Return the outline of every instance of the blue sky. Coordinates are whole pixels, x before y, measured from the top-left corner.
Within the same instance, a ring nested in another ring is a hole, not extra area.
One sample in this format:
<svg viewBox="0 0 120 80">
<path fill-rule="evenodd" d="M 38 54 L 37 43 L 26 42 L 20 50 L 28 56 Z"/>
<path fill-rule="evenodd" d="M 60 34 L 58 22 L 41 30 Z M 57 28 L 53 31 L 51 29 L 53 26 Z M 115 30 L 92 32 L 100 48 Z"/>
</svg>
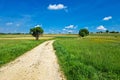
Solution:
<svg viewBox="0 0 120 80">
<path fill-rule="evenodd" d="M 110 31 L 116 30 L 114 31 L 120 31 L 120 0 L 0 0 L 0 32 L 12 33 L 19 32 L 23 32 L 28 33 L 30 28 L 32 28 L 36 26 L 40 26 L 44 29 L 45 33 L 60 33 L 58 32 L 64 33 L 73 32 L 71 33 L 76 33 L 82 28 L 87 28 L 90 32 L 103 31 L 107 30 L 108 29 Z"/>
</svg>

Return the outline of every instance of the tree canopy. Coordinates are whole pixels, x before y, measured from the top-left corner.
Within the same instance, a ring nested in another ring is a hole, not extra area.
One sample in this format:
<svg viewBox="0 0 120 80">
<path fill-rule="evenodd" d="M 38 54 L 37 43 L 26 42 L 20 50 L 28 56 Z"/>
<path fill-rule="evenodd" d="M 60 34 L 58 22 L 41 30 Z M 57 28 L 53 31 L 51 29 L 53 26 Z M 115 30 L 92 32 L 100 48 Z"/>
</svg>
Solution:
<svg viewBox="0 0 120 80">
<path fill-rule="evenodd" d="M 44 31 L 41 27 L 34 27 L 36 28 L 31 28 L 30 31 L 30 35 L 31 33 L 33 37 L 34 36 L 36 39 L 37 41 L 39 39 L 39 35 L 42 35 Z"/>
<path fill-rule="evenodd" d="M 80 29 L 79 32 L 79 36 L 83 37 L 89 35 L 89 31 L 86 29 Z"/>
</svg>

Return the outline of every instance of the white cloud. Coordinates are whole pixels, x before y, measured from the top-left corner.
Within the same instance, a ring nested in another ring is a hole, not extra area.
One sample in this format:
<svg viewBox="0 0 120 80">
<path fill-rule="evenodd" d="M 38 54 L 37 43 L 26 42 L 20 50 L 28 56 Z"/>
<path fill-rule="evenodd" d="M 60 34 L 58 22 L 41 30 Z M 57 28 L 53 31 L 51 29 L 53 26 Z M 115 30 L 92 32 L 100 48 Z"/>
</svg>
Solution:
<svg viewBox="0 0 120 80">
<path fill-rule="evenodd" d="M 66 29 L 63 29 L 64 32 Z"/>
<path fill-rule="evenodd" d="M 97 30 L 108 30 L 102 25 L 101 25 L 97 27 Z"/>
<path fill-rule="evenodd" d="M 7 22 L 6 25 L 9 26 L 13 24 L 12 22 Z"/>
<path fill-rule="evenodd" d="M 67 29 L 75 29 L 77 27 L 73 25 L 69 25 L 69 26 L 64 27 Z"/>
<path fill-rule="evenodd" d="M 17 27 L 21 26 L 19 25 L 21 24 L 16 24 Z"/>
<path fill-rule="evenodd" d="M 42 27 L 42 25 L 37 25 L 34 27 Z"/>
<path fill-rule="evenodd" d="M 83 27 L 86 29 L 88 29 L 88 27 Z"/>
<path fill-rule="evenodd" d="M 72 33 L 76 30 L 77 26 L 73 25 L 68 25 L 70 26 L 65 26 L 62 30 L 64 31 L 62 32 Z"/>
<path fill-rule="evenodd" d="M 48 7 L 49 10 L 59 10 L 67 8 L 67 7 L 62 4 L 52 4 L 54 5 L 50 4 Z"/>
<path fill-rule="evenodd" d="M 72 30 L 68 30 L 68 33 L 72 33 L 74 31 Z"/>
<path fill-rule="evenodd" d="M 104 21 L 108 21 L 108 20 L 112 19 L 112 16 L 110 16 L 103 18 Z"/>
</svg>

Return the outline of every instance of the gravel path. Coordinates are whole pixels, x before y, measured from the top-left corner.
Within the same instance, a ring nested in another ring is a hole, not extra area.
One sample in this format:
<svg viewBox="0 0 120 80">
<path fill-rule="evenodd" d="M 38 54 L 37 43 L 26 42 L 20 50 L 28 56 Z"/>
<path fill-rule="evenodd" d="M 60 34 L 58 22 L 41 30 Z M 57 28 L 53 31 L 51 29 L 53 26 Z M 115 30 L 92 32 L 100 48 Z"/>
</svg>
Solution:
<svg viewBox="0 0 120 80">
<path fill-rule="evenodd" d="M 60 70 L 59 67 L 55 53 L 53 49 L 52 43 L 55 41 L 53 40 L 49 41 L 47 41 L 36 47 L 30 51 L 29 51 L 23 55 L 18 58 L 14 61 L 0 68 L 0 80 L 65 80 L 65 79 Z"/>
</svg>

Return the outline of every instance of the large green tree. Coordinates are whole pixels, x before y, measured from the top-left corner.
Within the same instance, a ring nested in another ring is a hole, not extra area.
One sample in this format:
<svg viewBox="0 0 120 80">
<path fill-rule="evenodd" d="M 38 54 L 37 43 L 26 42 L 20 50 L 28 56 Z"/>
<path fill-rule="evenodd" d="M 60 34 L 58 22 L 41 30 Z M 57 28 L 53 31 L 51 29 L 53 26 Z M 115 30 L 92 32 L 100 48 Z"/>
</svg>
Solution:
<svg viewBox="0 0 120 80">
<path fill-rule="evenodd" d="M 30 35 L 31 33 L 33 37 L 34 36 L 36 39 L 37 41 L 39 38 L 39 36 L 43 34 L 44 30 L 39 26 L 38 26 L 34 28 L 31 28 L 30 31 Z"/>
<path fill-rule="evenodd" d="M 83 37 L 89 35 L 89 31 L 86 29 L 80 29 L 79 32 L 79 36 Z"/>
</svg>

